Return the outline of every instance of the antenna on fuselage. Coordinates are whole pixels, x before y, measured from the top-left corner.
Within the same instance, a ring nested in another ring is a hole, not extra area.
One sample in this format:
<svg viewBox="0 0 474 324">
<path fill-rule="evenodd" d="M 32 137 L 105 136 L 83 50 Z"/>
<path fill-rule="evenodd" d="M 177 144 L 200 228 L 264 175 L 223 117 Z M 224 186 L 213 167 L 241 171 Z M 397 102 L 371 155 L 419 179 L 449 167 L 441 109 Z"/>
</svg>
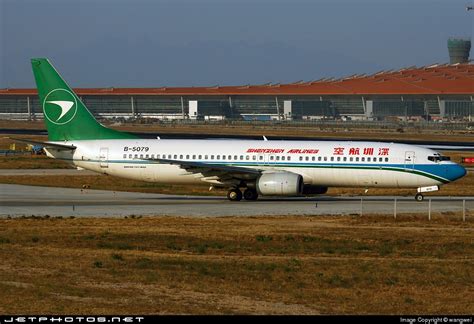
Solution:
<svg viewBox="0 0 474 324">
<path fill-rule="evenodd" d="M 267 136 L 263 136 L 263 140 L 266 141 L 267 141 L 269 140 L 265 137 Z"/>
</svg>

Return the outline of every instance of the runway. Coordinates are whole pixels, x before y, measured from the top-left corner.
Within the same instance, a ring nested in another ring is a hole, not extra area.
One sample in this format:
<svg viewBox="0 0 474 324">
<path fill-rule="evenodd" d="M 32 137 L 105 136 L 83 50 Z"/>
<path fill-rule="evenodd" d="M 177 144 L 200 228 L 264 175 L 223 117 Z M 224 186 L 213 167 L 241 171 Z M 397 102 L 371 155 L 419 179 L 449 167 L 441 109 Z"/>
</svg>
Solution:
<svg viewBox="0 0 474 324">
<path fill-rule="evenodd" d="M 200 217 L 242 216 L 285 215 L 352 215 L 369 214 L 381 214 L 393 216 L 394 210 L 394 200 L 397 199 L 397 213 L 428 213 L 428 200 L 420 203 L 415 201 L 413 197 L 377 196 L 336 197 L 322 196 L 307 198 L 263 198 L 253 202 L 244 201 L 238 202 L 230 202 L 225 197 L 205 196 L 186 196 L 93 190 L 0 184 L 0 217 L 42 216 L 107 217 L 119 217 L 145 215 Z M 462 212 L 462 200 L 465 199 L 466 210 L 474 210 L 474 197 L 426 197 L 432 199 L 431 206 L 433 212 Z"/>
</svg>

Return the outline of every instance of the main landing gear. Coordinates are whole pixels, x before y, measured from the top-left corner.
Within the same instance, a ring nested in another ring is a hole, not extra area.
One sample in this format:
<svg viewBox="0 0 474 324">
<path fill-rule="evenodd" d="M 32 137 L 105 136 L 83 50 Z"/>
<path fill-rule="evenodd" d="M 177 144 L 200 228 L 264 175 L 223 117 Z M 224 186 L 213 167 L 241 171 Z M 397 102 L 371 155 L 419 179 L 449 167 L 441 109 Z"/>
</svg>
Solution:
<svg viewBox="0 0 474 324">
<path fill-rule="evenodd" d="M 229 190 L 227 194 L 227 198 L 231 201 L 239 201 L 243 198 L 249 201 L 253 201 L 257 200 L 258 196 L 258 192 L 254 189 L 248 188 L 244 191 L 243 195 L 240 189 L 236 188 L 233 188 Z"/>
<path fill-rule="evenodd" d="M 424 200 L 424 197 L 421 193 L 417 193 L 415 196 L 415 200 L 420 202 Z"/>
<path fill-rule="evenodd" d="M 232 188 L 234 189 L 230 189 L 227 194 L 227 198 L 231 201 L 240 201 L 242 198 L 242 192 L 237 188 Z"/>
<path fill-rule="evenodd" d="M 253 201 L 257 200 L 258 196 L 257 190 L 248 188 L 244 191 L 244 193 L 243 195 L 245 200 Z"/>
</svg>

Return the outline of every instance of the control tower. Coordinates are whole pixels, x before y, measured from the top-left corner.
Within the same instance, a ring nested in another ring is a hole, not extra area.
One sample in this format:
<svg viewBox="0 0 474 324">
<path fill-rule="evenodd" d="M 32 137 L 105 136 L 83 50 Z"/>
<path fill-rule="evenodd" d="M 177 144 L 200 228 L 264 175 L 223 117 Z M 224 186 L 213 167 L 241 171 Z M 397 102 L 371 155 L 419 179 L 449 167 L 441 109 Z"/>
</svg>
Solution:
<svg viewBox="0 0 474 324">
<path fill-rule="evenodd" d="M 467 63 L 469 60 L 469 55 L 471 47 L 471 41 L 466 38 L 449 38 L 447 44 L 448 44 L 448 48 L 450 59 L 450 64 L 461 63 Z"/>
</svg>

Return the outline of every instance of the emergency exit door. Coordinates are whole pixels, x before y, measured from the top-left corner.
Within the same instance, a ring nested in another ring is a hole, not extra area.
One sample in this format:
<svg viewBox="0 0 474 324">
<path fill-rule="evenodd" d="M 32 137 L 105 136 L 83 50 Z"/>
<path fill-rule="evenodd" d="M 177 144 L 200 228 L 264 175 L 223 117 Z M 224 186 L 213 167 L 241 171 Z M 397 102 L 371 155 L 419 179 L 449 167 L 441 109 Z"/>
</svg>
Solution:
<svg viewBox="0 0 474 324">
<path fill-rule="evenodd" d="M 406 151 L 405 154 L 405 169 L 410 170 L 414 170 L 415 156 L 415 152 L 411 151 Z"/>
</svg>

